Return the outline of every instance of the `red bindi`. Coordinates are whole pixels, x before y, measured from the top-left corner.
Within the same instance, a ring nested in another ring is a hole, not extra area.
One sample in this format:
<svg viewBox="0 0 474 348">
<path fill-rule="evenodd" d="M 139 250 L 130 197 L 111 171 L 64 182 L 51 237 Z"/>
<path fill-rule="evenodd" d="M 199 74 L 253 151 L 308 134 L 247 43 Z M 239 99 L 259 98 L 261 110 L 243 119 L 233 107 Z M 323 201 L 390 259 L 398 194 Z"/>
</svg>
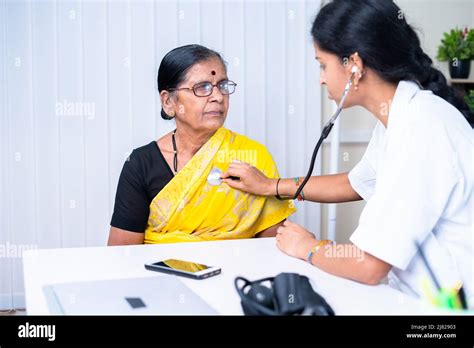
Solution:
<svg viewBox="0 0 474 348">
<path fill-rule="evenodd" d="M 215 71 L 211 71 L 212 76 L 213 75 L 216 75 L 216 72 Z"/>
</svg>

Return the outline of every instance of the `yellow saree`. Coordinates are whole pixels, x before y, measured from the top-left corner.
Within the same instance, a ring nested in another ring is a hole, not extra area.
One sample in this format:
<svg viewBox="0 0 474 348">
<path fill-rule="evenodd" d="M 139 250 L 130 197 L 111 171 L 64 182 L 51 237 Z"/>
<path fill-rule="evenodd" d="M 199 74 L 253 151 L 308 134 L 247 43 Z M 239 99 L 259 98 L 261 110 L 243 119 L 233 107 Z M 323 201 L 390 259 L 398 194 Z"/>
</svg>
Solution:
<svg viewBox="0 0 474 348">
<path fill-rule="evenodd" d="M 145 243 L 167 243 L 230 239 L 250 238 L 285 219 L 296 211 L 292 201 L 280 201 L 273 197 L 254 196 L 231 188 L 224 183 L 218 186 L 208 185 L 207 178 L 211 170 L 217 167 L 224 172 L 233 159 L 249 162 L 269 177 L 274 178 L 278 177 L 278 172 L 272 157 L 264 146 L 243 136 L 230 131 L 222 127 L 211 137 L 193 157 L 157 195 L 150 204 L 150 212 L 147 227 L 145 231 Z"/>
</svg>

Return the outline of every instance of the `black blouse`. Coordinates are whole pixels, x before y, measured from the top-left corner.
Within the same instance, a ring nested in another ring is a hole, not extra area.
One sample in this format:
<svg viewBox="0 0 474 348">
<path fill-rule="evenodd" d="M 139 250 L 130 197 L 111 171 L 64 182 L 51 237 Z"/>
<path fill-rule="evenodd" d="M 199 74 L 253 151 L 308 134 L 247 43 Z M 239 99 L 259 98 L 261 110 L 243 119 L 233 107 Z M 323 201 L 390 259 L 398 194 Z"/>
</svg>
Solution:
<svg viewBox="0 0 474 348">
<path fill-rule="evenodd" d="M 115 200 L 114 210 L 111 221 L 111 226 L 134 232 L 144 233 L 149 216 L 149 206 L 154 198 L 168 183 L 175 176 L 165 159 L 155 140 L 146 145 L 135 149 L 125 163 L 121 172 L 118 184 Z"/>
</svg>

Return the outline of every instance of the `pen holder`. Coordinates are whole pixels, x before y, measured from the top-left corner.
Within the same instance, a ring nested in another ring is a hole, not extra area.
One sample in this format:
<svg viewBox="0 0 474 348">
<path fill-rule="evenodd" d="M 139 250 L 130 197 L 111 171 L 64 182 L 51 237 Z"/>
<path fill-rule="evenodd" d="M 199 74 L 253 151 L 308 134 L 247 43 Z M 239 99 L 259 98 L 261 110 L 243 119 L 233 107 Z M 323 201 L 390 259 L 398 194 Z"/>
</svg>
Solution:
<svg viewBox="0 0 474 348">
<path fill-rule="evenodd" d="M 431 304 L 439 308 L 450 310 L 463 310 L 462 302 L 461 302 L 458 289 L 446 288 L 442 288 L 434 294 L 432 292 L 427 281 L 426 280 L 423 284 L 424 291 L 426 296 Z"/>
</svg>

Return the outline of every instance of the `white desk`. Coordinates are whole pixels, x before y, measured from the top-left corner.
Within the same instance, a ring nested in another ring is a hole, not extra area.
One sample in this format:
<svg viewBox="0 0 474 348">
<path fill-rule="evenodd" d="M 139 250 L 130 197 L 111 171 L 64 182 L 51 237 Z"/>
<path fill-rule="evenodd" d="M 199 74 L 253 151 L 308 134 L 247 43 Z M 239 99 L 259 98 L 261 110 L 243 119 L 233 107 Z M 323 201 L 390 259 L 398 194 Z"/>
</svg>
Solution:
<svg viewBox="0 0 474 348">
<path fill-rule="evenodd" d="M 181 278 L 183 282 L 199 295 L 221 314 L 238 315 L 243 314 L 239 297 L 234 288 L 234 278 L 240 275 L 252 280 L 276 275 L 281 272 L 293 272 L 305 275 L 310 278 L 314 289 L 320 293 L 333 308 L 338 315 L 355 314 L 436 314 L 435 310 L 422 302 L 407 296 L 385 285 L 368 286 L 330 275 L 303 261 L 287 256 L 277 249 L 274 238 L 253 239 L 206 242 L 108 247 L 74 248 L 32 250 L 25 252 L 23 257 L 27 314 L 32 315 L 44 315 L 49 313 L 43 289 L 44 284 L 121 278 L 150 277 L 165 276 L 160 273 L 145 270 L 144 264 L 168 258 L 178 258 L 222 267 L 222 274 L 203 280 Z"/>
</svg>

